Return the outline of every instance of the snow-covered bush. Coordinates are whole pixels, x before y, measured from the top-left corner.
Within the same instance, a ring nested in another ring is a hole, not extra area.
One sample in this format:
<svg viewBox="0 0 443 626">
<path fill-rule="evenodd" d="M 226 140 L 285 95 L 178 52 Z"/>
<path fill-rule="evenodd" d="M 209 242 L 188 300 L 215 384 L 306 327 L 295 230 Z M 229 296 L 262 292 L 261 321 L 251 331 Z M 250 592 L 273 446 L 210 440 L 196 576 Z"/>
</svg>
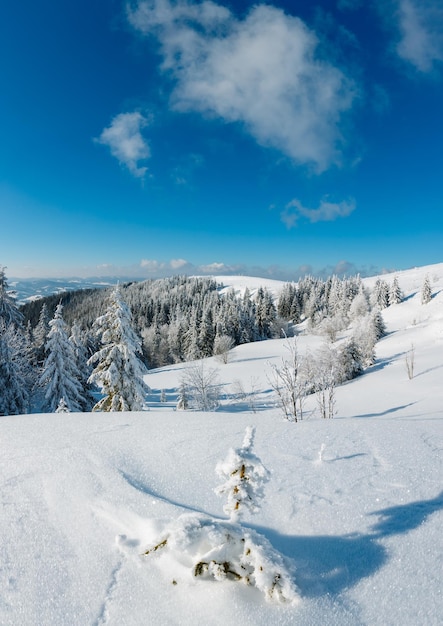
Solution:
<svg viewBox="0 0 443 626">
<path fill-rule="evenodd" d="M 411 344 L 411 348 L 410 349 L 405 355 L 405 365 L 409 380 L 411 380 L 414 378 L 415 356 L 415 349 L 413 344 Z"/>
<path fill-rule="evenodd" d="M 337 352 L 327 345 L 318 351 L 316 356 L 312 365 L 312 378 L 319 412 L 321 417 L 325 419 L 334 417 L 336 411 L 335 402 L 335 391 L 339 378 L 339 368 Z"/>
<path fill-rule="evenodd" d="M 326 336 L 331 343 L 333 343 L 337 340 L 337 336 L 340 331 L 344 330 L 347 326 L 348 322 L 345 316 L 338 314 L 328 317 L 326 317 L 321 321 L 316 330 L 320 334 Z"/>
<path fill-rule="evenodd" d="M 229 351 L 234 347 L 235 343 L 233 339 L 228 335 L 216 335 L 214 342 L 213 354 L 217 357 L 217 360 L 224 364 L 227 364 L 229 359 Z"/>
<path fill-rule="evenodd" d="M 231 447 L 225 460 L 217 463 L 215 472 L 225 481 L 214 490 L 219 495 L 227 495 L 227 502 L 224 507 L 224 511 L 229 517 L 231 522 L 235 522 L 240 520 L 245 510 L 255 513 L 259 510 L 260 504 L 264 497 L 263 486 L 269 479 L 269 473 L 260 460 L 252 451 L 255 432 L 254 427 L 247 427 L 242 447 L 235 449 Z"/>
<path fill-rule="evenodd" d="M 301 373 L 304 368 L 304 364 L 298 353 L 296 339 L 292 341 L 287 340 L 286 347 L 289 354 L 289 358 L 282 358 L 280 365 L 271 364 L 271 373 L 269 380 L 276 397 L 276 402 L 278 406 L 287 420 L 296 422 L 303 418 L 303 404 L 308 391 L 307 378 Z"/>
<path fill-rule="evenodd" d="M 166 550 L 171 558 L 187 568 L 195 578 L 211 578 L 217 581 L 238 581 L 248 585 L 254 586 L 264 594 L 267 601 L 295 603 L 299 598 L 298 592 L 292 578 L 293 574 L 291 563 L 275 550 L 266 538 L 253 530 L 244 528 L 238 524 L 213 518 L 197 513 L 188 513 L 181 516 L 166 526 L 163 532 L 158 538 L 143 554 L 149 555 Z"/>
<path fill-rule="evenodd" d="M 218 408 L 220 401 L 220 391 L 218 373 L 218 369 L 205 366 L 204 362 L 201 361 L 186 368 L 181 379 L 181 385 L 187 389 L 189 394 L 189 404 L 191 408 L 202 411 L 213 411 Z"/>
</svg>

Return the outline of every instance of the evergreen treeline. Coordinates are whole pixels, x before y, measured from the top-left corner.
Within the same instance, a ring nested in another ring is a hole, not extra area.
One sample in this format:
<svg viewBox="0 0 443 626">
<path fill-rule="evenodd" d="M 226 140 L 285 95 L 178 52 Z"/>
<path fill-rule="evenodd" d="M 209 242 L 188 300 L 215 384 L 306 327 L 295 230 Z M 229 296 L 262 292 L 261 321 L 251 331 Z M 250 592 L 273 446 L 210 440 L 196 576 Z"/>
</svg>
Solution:
<svg viewBox="0 0 443 626">
<path fill-rule="evenodd" d="M 269 291 L 262 287 L 252 296 L 248 290 L 240 296 L 233 289 L 226 291 L 214 279 L 181 276 L 122 285 L 112 289 L 89 289 L 54 295 L 18 307 L 8 287 L 4 269 L 0 265 L 0 415 L 25 413 L 32 409 L 50 411 L 89 410 L 95 402 L 93 384 L 98 384 L 102 393 L 110 393 L 108 402 L 99 401 L 95 406 L 140 406 L 143 383 L 131 381 L 133 372 L 144 372 L 143 366 L 153 367 L 220 354 L 236 345 L 291 334 L 292 325 L 306 321 L 308 330 L 323 334 L 333 343 L 340 331 L 353 325 L 352 339 L 340 348 L 343 379 L 353 378 L 374 361 L 374 344 L 385 333 L 380 309 L 401 301 L 403 297 L 396 278 L 391 286 L 379 278 L 370 294 L 364 287 L 360 278 L 339 279 L 336 275 L 325 280 L 308 276 L 296 283 L 285 284 L 277 303 Z M 125 388 L 123 399 L 116 397 L 121 387 Z"/>
<path fill-rule="evenodd" d="M 121 285 L 122 296 L 130 308 L 135 329 L 142 338 L 143 357 L 147 366 L 151 368 L 171 363 L 196 359 L 214 355 L 214 348 L 222 337 L 230 337 L 233 345 L 267 339 L 279 335 L 280 328 L 273 298 L 268 289 L 260 288 L 253 299 L 247 291 L 243 297 L 238 297 L 233 290 L 222 295 L 219 290 L 223 287 L 211 278 L 178 276 L 169 278 Z M 96 348 L 96 341 L 90 332 L 96 319 L 104 313 L 110 289 L 97 289 L 72 292 L 46 298 L 26 304 L 21 309 L 26 323 L 36 330 L 44 324 L 41 319 L 43 310 L 45 317 L 51 318 L 59 304 L 63 305 L 65 322 L 71 326 L 75 321 L 87 333 L 90 353 Z"/>
</svg>

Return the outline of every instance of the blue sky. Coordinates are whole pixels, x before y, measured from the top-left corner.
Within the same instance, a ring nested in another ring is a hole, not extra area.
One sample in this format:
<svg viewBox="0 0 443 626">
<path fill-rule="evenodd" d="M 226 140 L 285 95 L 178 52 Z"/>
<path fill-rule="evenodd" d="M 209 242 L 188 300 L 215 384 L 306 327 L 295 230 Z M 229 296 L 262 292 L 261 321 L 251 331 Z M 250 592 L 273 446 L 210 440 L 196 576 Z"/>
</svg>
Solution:
<svg viewBox="0 0 443 626">
<path fill-rule="evenodd" d="M 119 0 L 25 1 L 3 5 L 0 25 L 1 129 L 0 156 L 1 260 L 9 277 L 123 275 L 143 278 L 179 273 L 244 273 L 289 279 L 308 272 L 375 272 L 443 261 L 443 7 L 440 0 L 364 0 L 283 1 L 258 4 L 244 0 L 228 2 L 154 0 L 126 3 Z"/>
</svg>

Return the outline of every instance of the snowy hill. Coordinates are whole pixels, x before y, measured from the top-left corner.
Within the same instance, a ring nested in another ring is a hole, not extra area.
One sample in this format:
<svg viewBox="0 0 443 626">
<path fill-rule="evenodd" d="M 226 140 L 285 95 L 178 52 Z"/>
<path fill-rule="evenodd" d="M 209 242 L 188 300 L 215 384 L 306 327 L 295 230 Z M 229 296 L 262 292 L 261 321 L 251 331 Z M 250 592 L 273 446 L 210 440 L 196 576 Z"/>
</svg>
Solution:
<svg viewBox="0 0 443 626">
<path fill-rule="evenodd" d="M 338 388 L 335 419 L 319 419 L 314 397 L 308 398 L 305 420 L 296 424 L 285 421 L 274 404 L 269 377 L 271 366 L 287 354 L 285 340 L 272 340 L 235 347 L 227 365 L 208 358 L 204 367 L 217 368 L 223 404 L 216 412 L 174 411 L 181 376 L 189 365 L 179 364 L 151 371 L 146 379 L 151 389 L 145 411 L 139 413 L 26 415 L 0 418 L 0 464 L 2 512 L 0 519 L 0 625 L 183 625 L 200 624 L 293 625 L 439 625 L 443 614 L 442 580 L 443 456 L 442 374 L 443 370 L 443 264 L 396 273 L 406 300 L 383 311 L 388 333 L 376 346 L 377 361 L 364 375 Z M 245 518 L 244 525 L 260 532 L 292 564 L 300 601 L 294 604 L 269 604 L 257 589 L 232 580 L 220 582 L 196 578 L 188 567 L 186 551 L 178 562 L 165 552 L 141 556 L 164 526 L 185 513 L 200 513 L 224 520 L 223 501 L 213 491 L 220 482 L 213 469 L 232 446 L 240 446 L 246 426 L 256 425 L 255 451 L 271 474 L 260 513 Z M 302 334 L 297 338 L 299 352 L 315 351 L 324 339 Z M 271 285 L 260 279 L 260 285 L 228 276 L 222 282 L 238 290 Z M 425 275 L 429 276 L 434 295 L 430 303 L 421 305 L 420 291 Z M 414 377 L 409 380 L 404 358 L 414 345 Z"/>
</svg>

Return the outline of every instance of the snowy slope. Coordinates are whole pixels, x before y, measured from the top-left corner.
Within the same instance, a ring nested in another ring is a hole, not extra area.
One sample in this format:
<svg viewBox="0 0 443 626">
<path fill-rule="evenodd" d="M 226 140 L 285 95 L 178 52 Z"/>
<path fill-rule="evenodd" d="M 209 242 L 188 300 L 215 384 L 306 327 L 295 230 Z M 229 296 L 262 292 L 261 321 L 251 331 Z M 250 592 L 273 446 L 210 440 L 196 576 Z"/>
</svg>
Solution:
<svg viewBox="0 0 443 626">
<path fill-rule="evenodd" d="M 284 422 L 273 404 L 268 379 L 270 364 L 285 354 L 285 341 L 276 340 L 236 347 L 226 366 L 209 359 L 206 367 L 218 367 L 224 399 L 217 413 L 179 412 L 173 410 L 183 364 L 152 371 L 146 378 L 151 388 L 146 411 L 140 413 L 31 415 L 0 418 L 0 625 L 169 625 L 214 624 L 393 625 L 440 625 L 443 612 L 442 582 L 443 560 L 443 421 L 442 417 L 443 329 L 443 265 L 439 265 L 397 274 L 407 300 L 383 312 L 389 334 L 377 344 L 377 362 L 365 375 L 337 389 L 337 417 L 325 422 L 316 417 L 314 400 L 309 400 L 307 419 L 297 424 Z M 223 502 L 212 490 L 220 483 L 213 469 L 231 446 L 240 446 L 246 425 L 256 425 L 255 451 L 271 473 L 262 510 L 244 522 L 265 536 L 284 555 L 292 559 L 301 602 L 289 606 L 268 604 L 257 590 L 233 581 L 218 582 L 195 579 L 187 568 L 162 554 L 140 556 L 164 524 L 189 511 L 223 517 Z M 430 275 L 434 296 L 429 305 L 420 305 L 420 289 L 425 273 Z M 415 348 L 415 376 L 409 381 L 403 357 L 413 343 Z M 320 337 L 299 336 L 299 351 L 320 345 Z M 238 383 L 254 397 L 255 413 L 238 395 Z M 168 403 L 158 402 L 164 388 Z"/>
</svg>

